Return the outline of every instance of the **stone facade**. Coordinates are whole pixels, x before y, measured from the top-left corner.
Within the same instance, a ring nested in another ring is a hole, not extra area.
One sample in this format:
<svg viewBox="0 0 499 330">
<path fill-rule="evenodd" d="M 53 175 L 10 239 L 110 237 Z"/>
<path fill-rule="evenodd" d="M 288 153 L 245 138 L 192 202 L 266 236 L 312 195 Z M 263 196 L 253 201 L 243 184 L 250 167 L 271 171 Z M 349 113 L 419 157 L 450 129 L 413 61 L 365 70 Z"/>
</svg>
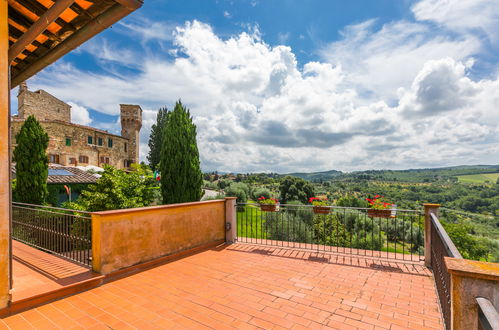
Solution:
<svg viewBox="0 0 499 330">
<path fill-rule="evenodd" d="M 139 163 L 139 136 L 142 120 L 142 109 L 137 105 L 121 105 L 122 136 L 112 134 L 106 131 L 86 126 L 71 123 L 71 106 L 42 90 L 30 92 L 24 83 L 19 89 L 18 102 L 18 115 L 12 117 L 12 151 L 16 145 L 15 138 L 26 118 L 30 115 L 35 116 L 49 136 L 49 145 L 47 151 L 49 162 L 69 166 L 83 166 L 92 165 L 102 167 L 105 163 L 118 168 L 127 168 L 133 163 Z"/>
</svg>

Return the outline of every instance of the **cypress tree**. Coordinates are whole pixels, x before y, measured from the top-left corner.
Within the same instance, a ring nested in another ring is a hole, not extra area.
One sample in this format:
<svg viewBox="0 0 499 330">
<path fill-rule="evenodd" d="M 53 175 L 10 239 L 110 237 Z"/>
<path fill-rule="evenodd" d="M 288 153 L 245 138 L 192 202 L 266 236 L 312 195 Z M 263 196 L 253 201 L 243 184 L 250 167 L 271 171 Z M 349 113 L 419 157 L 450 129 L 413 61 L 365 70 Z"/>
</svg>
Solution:
<svg viewBox="0 0 499 330">
<path fill-rule="evenodd" d="M 176 104 L 174 110 L 169 113 L 165 128 L 163 131 L 163 136 L 160 167 L 161 171 L 161 190 L 164 204 L 181 203 L 186 202 L 199 201 L 202 196 L 202 173 L 200 167 L 199 155 L 196 138 L 196 127 L 192 121 L 189 110 L 185 108 L 179 100 Z"/>
<path fill-rule="evenodd" d="M 48 145 L 49 138 L 47 134 L 34 116 L 29 116 L 22 126 L 20 131 L 16 136 L 17 146 L 13 152 L 16 165 L 16 180 L 15 195 L 18 201 L 28 203 L 41 205 L 45 202 L 48 195 L 47 185 L 48 169 L 48 160 L 46 152 Z"/>
<path fill-rule="evenodd" d="M 150 167 L 154 170 L 159 169 L 159 165 L 161 156 L 161 152 L 163 136 L 163 130 L 166 124 L 168 115 L 168 111 L 166 107 L 164 107 L 159 109 L 157 116 L 156 123 L 152 125 L 148 144 L 150 149 L 147 157 Z"/>
</svg>

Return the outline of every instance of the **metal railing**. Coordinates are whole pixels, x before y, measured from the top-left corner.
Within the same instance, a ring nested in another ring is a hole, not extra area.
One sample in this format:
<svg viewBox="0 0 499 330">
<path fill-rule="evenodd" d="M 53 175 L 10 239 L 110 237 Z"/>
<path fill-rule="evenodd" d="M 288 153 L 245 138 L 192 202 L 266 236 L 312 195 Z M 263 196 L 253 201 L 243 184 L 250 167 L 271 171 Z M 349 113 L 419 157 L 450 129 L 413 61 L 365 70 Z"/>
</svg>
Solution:
<svg viewBox="0 0 499 330">
<path fill-rule="evenodd" d="M 433 271 L 438 295 L 446 329 L 450 329 L 451 325 L 451 277 L 445 264 L 444 257 L 463 258 L 448 235 L 435 214 L 431 212 L 430 216 L 431 254 L 431 267 Z"/>
<path fill-rule="evenodd" d="M 413 261 L 423 260 L 424 250 L 424 225 L 422 212 L 413 210 L 388 210 L 372 214 L 373 209 L 329 206 L 319 209 L 310 205 L 278 205 L 275 210 L 264 211 L 258 204 L 246 203 L 238 203 L 237 208 L 237 241 L 242 242 L 321 251 Z"/>
<path fill-rule="evenodd" d="M 12 238 L 23 243 L 42 250 L 87 266 L 91 265 L 92 256 L 91 223 L 91 216 L 88 212 L 14 202 L 12 205 Z"/>
<path fill-rule="evenodd" d="M 477 297 L 476 300 L 478 307 L 478 330 L 490 330 L 499 329 L 499 314 L 491 302 L 487 299 L 483 297 Z"/>
</svg>

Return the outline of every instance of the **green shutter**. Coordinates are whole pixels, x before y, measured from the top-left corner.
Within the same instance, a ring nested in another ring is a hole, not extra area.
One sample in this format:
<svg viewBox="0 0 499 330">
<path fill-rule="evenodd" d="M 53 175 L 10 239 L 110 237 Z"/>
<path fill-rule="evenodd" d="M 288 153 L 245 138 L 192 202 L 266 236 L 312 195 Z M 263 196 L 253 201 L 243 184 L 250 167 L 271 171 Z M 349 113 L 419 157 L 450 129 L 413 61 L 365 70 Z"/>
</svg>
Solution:
<svg viewBox="0 0 499 330">
<path fill-rule="evenodd" d="M 108 147 L 111 148 L 113 147 L 113 141 L 110 137 L 108 140 Z"/>
<path fill-rule="evenodd" d="M 93 137 L 92 136 L 88 136 L 88 144 L 93 144 Z"/>
<path fill-rule="evenodd" d="M 103 142 L 102 138 L 100 136 L 98 139 L 98 145 L 101 146 L 102 146 Z"/>
<path fill-rule="evenodd" d="M 71 146 L 71 138 L 66 138 L 66 146 Z"/>
</svg>

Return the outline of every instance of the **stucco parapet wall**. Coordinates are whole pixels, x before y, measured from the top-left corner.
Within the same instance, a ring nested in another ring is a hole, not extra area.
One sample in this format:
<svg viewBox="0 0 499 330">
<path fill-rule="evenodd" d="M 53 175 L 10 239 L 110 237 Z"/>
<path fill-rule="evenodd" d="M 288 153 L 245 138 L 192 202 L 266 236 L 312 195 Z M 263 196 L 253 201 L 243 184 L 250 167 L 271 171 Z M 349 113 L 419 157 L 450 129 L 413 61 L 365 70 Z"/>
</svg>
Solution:
<svg viewBox="0 0 499 330">
<path fill-rule="evenodd" d="M 464 259 L 459 259 L 455 258 L 445 257 L 445 263 L 448 270 L 451 274 L 459 276 L 489 280 L 495 281 L 499 281 L 499 264 L 497 263 L 484 262 L 472 260 Z"/>
<path fill-rule="evenodd" d="M 221 199 L 219 200 L 214 200 L 195 202 L 181 203 L 164 205 L 144 207 L 138 208 L 123 209 L 103 211 L 93 212 L 90 213 L 99 216 L 105 216 L 120 215 L 130 213 L 161 210 L 161 209 L 165 209 L 184 208 L 190 206 L 197 206 L 205 204 L 223 203 L 225 201 Z"/>
<path fill-rule="evenodd" d="M 106 274 L 162 257 L 215 242 L 224 242 L 226 234 L 225 226 L 226 220 L 226 200 L 217 200 L 166 205 L 139 208 L 105 211 L 92 213 L 92 267 L 97 273 Z"/>
</svg>

